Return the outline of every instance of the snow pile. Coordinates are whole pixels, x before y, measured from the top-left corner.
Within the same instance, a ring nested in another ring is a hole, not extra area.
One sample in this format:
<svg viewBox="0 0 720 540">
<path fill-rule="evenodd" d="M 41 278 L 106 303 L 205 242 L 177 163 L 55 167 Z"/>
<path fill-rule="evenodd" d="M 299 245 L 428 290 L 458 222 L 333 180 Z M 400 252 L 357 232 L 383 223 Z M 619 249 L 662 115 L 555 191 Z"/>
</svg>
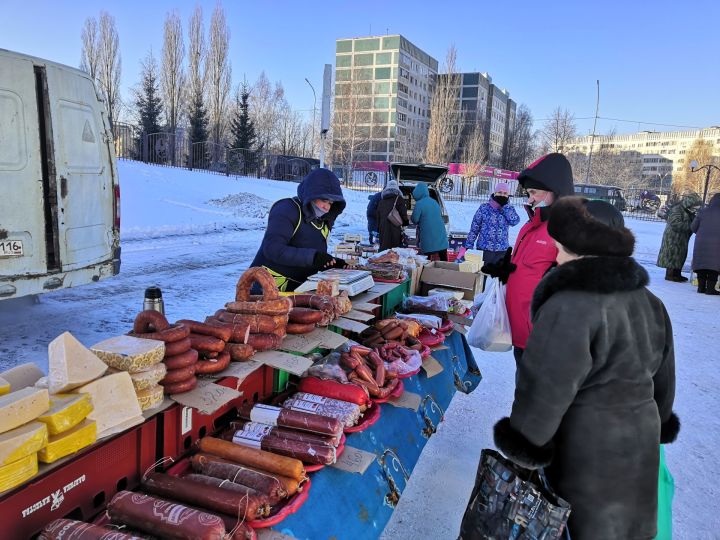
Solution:
<svg viewBox="0 0 720 540">
<path fill-rule="evenodd" d="M 265 219 L 268 214 L 273 202 L 251 193 L 241 192 L 242 193 L 231 194 L 221 198 L 208 200 L 207 204 L 231 210 L 234 217 L 245 217 Z"/>
</svg>

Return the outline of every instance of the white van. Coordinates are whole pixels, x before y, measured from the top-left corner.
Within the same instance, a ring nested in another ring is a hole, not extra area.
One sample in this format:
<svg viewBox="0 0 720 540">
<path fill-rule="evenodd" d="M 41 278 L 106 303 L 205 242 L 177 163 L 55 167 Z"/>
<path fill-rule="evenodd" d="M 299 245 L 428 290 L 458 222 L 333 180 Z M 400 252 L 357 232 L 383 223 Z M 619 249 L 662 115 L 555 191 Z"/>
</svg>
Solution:
<svg viewBox="0 0 720 540">
<path fill-rule="evenodd" d="M 120 264 L 119 228 L 120 224 L 119 187 L 111 133 L 104 104 L 99 96 L 89 75 L 77 69 L 36 58 L 0 49 L 0 299 L 14 298 L 93 282 L 118 274 Z"/>
</svg>

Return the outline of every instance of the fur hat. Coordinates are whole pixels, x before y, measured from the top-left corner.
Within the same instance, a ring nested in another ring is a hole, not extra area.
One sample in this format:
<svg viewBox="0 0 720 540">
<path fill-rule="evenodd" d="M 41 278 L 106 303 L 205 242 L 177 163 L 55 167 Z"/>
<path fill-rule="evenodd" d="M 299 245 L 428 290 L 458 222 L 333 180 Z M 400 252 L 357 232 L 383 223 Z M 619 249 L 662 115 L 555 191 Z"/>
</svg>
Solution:
<svg viewBox="0 0 720 540">
<path fill-rule="evenodd" d="M 582 197 L 573 196 L 560 199 L 552 206 L 548 226 L 548 231 L 551 237 L 561 244 L 569 251 L 578 255 L 611 256 L 629 257 L 633 254 L 635 239 L 631 231 L 624 226 L 624 220 L 622 214 L 612 205 L 604 201 L 587 199 Z"/>
</svg>

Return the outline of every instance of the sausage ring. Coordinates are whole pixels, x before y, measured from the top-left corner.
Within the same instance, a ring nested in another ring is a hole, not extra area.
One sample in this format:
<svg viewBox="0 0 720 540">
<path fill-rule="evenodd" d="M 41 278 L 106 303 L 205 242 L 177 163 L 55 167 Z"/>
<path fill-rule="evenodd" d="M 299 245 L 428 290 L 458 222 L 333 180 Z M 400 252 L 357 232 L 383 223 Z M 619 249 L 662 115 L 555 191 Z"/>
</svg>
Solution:
<svg viewBox="0 0 720 540">
<path fill-rule="evenodd" d="M 163 386 L 180 382 L 185 381 L 194 376 L 195 372 L 195 364 L 190 365 L 182 368 L 168 370 L 165 377 L 158 383 Z"/>
<path fill-rule="evenodd" d="M 166 344 L 165 349 L 165 358 L 184 353 L 188 351 L 192 347 L 191 342 L 189 338 L 184 338 L 177 341 L 171 342 Z"/>
<path fill-rule="evenodd" d="M 216 352 L 221 352 L 225 347 L 225 341 L 215 337 L 204 335 L 190 333 L 189 338 L 193 349 Z"/>
<path fill-rule="evenodd" d="M 185 352 L 171 356 L 166 356 L 163 361 L 168 370 L 174 370 L 186 367 L 192 365 L 198 361 L 198 352 L 193 349 L 189 349 Z"/>
<path fill-rule="evenodd" d="M 253 347 L 249 345 L 245 344 L 228 343 L 225 350 L 229 353 L 232 361 L 248 361 L 255 351 Z"/>
<path fill-rule="evenodd" d="M 231 341 L 232 330 L 227 328 L 222 328 L 198 321 L 182 319 L 176 322 L 187 326 L 192 334 L 198 334 L 210 336 L 221 339 L 224 341 Z"/>
<path fill-rule="evenodd" d="M 197 378 L 193 376 L 185 381 L 183 381 L 176 383 L 164 385 L 164 393 L 169 395 L 170 394 L 177 394 L 186 392 L 194 389 L 197 384 Z"/>
<path fill-rule="evenodd" d="M 299 307 L 295 307 L 290 311 L 289 318 L 289 323 L 304 324 L 314 324 L 320 322 L 324 314 L 320 311 L 315 309 Z"/>
<path fill-rule="evenodd" d="M 217 373 L 224 370 L 229 365 L 231 358 L 229 352 L 221 352 L 216 361 L 206 360 L 197 361 L 195 373 L 198 374 L 204 374 Z"/>
<path fill-rule="evenodd" d="M 148 333 L 131 333 L 132 336 L 140 338 L 162 341 L 166 343 L 170 343 L 181 340 L 188 337 L 190 333 L 190 329 L 186 326 L 176 323 L 161 331 Z"/>
<path fill-rule="evenodd" d="M 262 300 L 238 301 L 226 303 L 225 307 L 228 312 L 245 314 L 276 315 L 286 315 L 292 306 L 292 301 L 286 297 L 282 297 L 272 300 Z"/>
<path fill-rule="evenodd" d="M 169 327 L 169 323 L 163 314 L 155 310 L 144 310 L 137 315 L 134 321 L 133 332 L 139 334 L 163 331 Z"/>
<path fill-rule="evenodd" d="M 311 332 L 316 328 L 314 323 L 305 324 L 301 323 L 289 323 L 287 326 L 287 333 L 292 335 L 295 334 L 306 334 Z"/>
<path fill-rule="evenodd" d="M 263 292 L 263 300 L 267 301 L 279 299 L 279 291 L 274 279 L 267 269 L 262 267 L 251 267 L 244 273 L 238 281 L 236 287 L 236 292 L 235 301 L 250 301 L 250 291 L 253 284 L 257 282 L 260 286 Z"/>
</svg>

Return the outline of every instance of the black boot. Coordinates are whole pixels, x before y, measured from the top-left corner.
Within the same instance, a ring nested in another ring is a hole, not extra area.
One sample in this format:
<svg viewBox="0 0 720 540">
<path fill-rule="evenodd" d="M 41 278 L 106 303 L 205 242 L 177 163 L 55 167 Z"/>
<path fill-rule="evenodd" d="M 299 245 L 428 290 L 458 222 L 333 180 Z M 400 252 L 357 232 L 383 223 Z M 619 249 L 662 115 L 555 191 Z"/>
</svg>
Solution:
<svg viewBox="0 0 720 540">
<path fill-rule="evenodd" d="M 703 277 L 698 276 L 697 281 L 698 279 L 698 285 L 697 292 L 702 294 L 706 293 L 707 287 L 707 279 Z"/>
<path fill-rule="evenodd" d="M 716 291 L 717 279 L 713 280 L 708 280 L 707 283 L 706 287 L 705 294 L 710 295 L 720 295 L 720 292 Z"/>
<path fill-rule="evenodd" d="M 680 282 L 687 282 L 688 278 L 683 276 L 681 273 L 681 269 L 674 269 L 673 271 L 674 273 L 675 281 Z"/>
<path fill-rule="evenodd" d="M 680 275 L 680 270 L 676 269 L 668 268 L 666 271 L 665 280 L 676 282 L 680 282 L 687 281 L 687 279 Z"/>
<path fill-rule="evenodd" d="M 673 273 L 672 269 L 668 268 L 666 270 L 665 277 L 664 279 L 668 281 L 674 281 L 673 277 Z"/>
</svg>

